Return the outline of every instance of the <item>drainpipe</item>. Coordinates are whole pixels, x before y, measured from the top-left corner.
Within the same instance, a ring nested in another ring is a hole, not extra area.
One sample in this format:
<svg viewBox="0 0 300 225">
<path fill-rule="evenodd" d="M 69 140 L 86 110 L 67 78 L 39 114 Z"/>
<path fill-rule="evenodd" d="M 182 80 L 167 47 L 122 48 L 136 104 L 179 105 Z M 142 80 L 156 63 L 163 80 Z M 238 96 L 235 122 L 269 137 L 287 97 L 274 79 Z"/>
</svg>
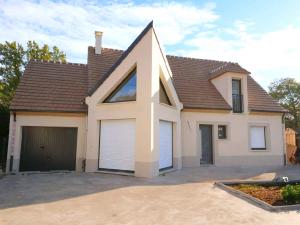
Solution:
<svg viewBox="0 0 300 225">
<path fill-rule="evenodd" d="M 85 120 L 85 131 L 84 136 L 85 134 L 85 141 L 84 139 L 85 144 L 84 149 L 84 156 L 83 156 L 84 158 L 82 164 L 82 172 L 85 172 L 86 171 L 86 167 L 87 151 L 87 146 L 88 130 L 88 112 L 89 110 L 87 112 L 87 114 Z M 89 108 L 89 103 L 88 101 L 89 97 L 86 97 L 83 102 L 87 105 L 88 108 Z"/>
<path fill-rule="evenodd" d="M 283 143 L 283 156 L 284 166 L 288 165 L 287 164 L 286 149 L 286 142 L 285 127 L 285 113 L 283 113 L 282 118 L 282 127 Z"/>
<path fill-rule="evenodd" d="M 17 122 L 16 112 L 11 112 L 10 119 L 9 132 L 9 136 L 7 148 L 7 152 L 6 167 L 6 173 L 12 172 L 13 168 L 14 152 L 15 145 L 16 127 L 16 120 Z"/>
</svg>

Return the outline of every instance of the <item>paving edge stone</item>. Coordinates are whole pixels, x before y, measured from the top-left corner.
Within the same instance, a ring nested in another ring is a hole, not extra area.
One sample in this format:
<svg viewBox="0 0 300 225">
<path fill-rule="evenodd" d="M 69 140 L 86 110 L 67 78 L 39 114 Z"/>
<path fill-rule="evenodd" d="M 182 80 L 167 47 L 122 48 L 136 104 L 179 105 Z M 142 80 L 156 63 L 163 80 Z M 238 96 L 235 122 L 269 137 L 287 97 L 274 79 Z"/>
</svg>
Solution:
<svg viewBox="0 0 300 225">
<path fill-rule="evenodd" d="M 233 195 L 234 196 L 244 200 L 254 205 L 271 212 L 277 212 L 296 211 L 300 211 L 300 204 L 281 206 L 273 206 L 263 201 L 243 192 L 235 189 L 227 185 L 244 184 L 250 184 L 254 185 L 265 184 L 272 184 L 276 185 L 284 183 L 282 182 L 278 182 L 276 183 L 272 181 L 233 181 L 231 182 L 215 182 L 214 185 L 219 188 Z M 300 183 L 300 180 L 296 180 L 289 182 L 289 184 L 292 183 Z"/>
</svg>

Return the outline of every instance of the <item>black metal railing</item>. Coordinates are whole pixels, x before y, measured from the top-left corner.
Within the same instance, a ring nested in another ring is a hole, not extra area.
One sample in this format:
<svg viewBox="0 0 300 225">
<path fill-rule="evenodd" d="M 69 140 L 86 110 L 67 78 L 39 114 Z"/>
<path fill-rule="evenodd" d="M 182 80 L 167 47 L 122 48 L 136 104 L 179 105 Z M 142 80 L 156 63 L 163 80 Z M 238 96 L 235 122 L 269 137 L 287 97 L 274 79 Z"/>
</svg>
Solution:
<svg viewBox="0 0 300 225">
<path fill-rule="evenodd" d="M 243 95 L 235 94 L 233 94 L 232 97 L 232 104 L 233 112 L 236 113 L 242 113 L 243 111 Z"/>
</svg>

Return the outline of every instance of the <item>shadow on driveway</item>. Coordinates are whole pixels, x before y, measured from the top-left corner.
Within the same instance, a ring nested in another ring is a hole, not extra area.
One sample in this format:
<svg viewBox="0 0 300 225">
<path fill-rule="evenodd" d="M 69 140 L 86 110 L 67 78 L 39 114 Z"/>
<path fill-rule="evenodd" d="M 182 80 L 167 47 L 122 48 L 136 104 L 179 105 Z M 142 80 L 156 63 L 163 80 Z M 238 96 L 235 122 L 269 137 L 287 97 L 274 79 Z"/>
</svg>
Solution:
<svg viewBox="0 0 300 225">
<path fill-rule="evenodd" d="M 201 167 L 199 168 L 187 168 L 150 179 L 127 176 L 116 175 L 95 173 L 57 173 L 41 174 L 19 175 L 12 175 L 4 176 L 0 181 L 0 209 L 10 208 L 27 205 L 52 202 L 96 193 L 108 191 L 121 188 L 137 186 L 154 186 L 177 185 L 190 183 L 213 182 L 219 180 L 240 180 L 242 179 L 271 180 L 278 176 L 288 176 L 292 179 L 300 179 L 300 167 L 288 167 L 258 169 L 256 168 L 233 168 Z"/>
</svg>

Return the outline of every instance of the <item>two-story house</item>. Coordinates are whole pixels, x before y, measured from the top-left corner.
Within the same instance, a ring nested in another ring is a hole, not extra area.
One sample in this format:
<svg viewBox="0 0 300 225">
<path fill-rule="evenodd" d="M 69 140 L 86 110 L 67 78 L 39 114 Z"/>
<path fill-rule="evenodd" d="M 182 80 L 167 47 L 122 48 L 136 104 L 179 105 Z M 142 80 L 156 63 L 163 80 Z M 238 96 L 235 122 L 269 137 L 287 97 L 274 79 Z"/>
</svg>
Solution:
<svg viewBox="0 0 300 225">
<path fill-rule="evenodd" d="M 217 166 L 249 166 L 255 167 L 284 165 L 284 125 L 283 121 L 284 109 L 275 101 L 254 81 L 249 72 L 235 63 L 165 55 L 160 45 L 152 21 L 129 47 L 126 51 L 102 48 L 102 32 L 95 32 L 96 42 L 95 47 L 89 47 L 87 64 L 59 63 L 40 61 L 31 61 L 25 71 L 11 106 L 10 134 L 8 152 L 7 171 L 27 171 L 72 170 L 92 172 L 98 171 L 127 173 L 142 177 L 151 177 L 163 172 L 184 167 Z"/>
</svg>

